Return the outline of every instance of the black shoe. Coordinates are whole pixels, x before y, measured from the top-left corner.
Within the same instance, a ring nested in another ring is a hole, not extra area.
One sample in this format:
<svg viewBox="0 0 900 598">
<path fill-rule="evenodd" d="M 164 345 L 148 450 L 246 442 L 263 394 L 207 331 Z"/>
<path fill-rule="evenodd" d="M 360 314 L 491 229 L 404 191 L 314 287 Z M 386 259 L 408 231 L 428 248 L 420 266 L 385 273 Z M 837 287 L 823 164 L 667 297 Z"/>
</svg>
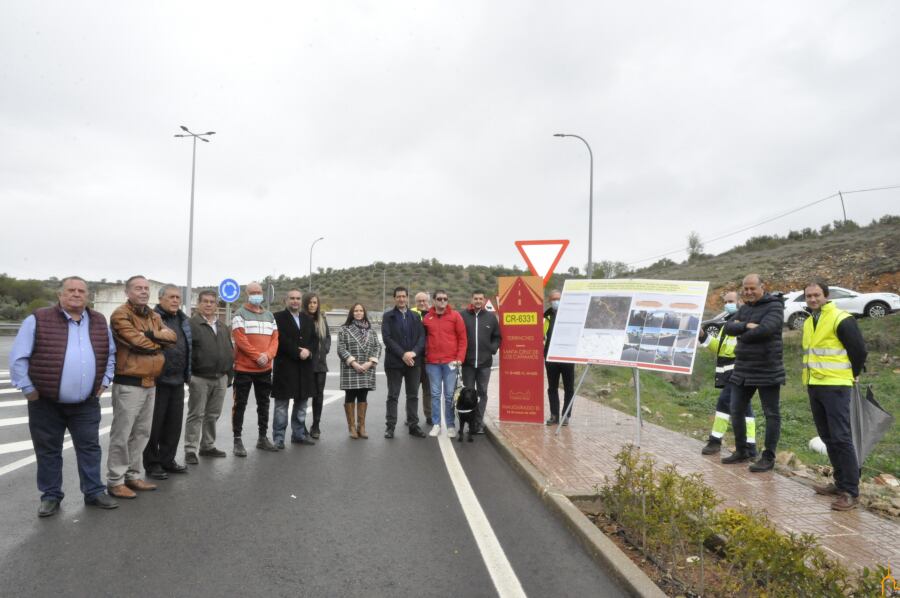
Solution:
<svg viewBox="0 0 900 598">
<path fill-rule="evenodd" d="M 188 473 L 186 465 L 178 463 L 174 461 L 171 463 L 163 466 L 163 470 L 166 472 L 176 474 L 184 474 Z"/>
<path fill-rule="evenodd" d="M 751 460 L 756 460 L 759 455 L 755 446 L 755 444 L 749 444 L 748 447 L 747 451 L 749 456 L 750 456 Z"/>
<path fill-rule="evenodd" d="M 721 449 L 721 441 L 718 439 L 710 438 L 706 445 L 701 449 L 701 455 L 711 455 L 720 453 Z"/>
<path fill-rule="evenodd" d="M 774 467 L 775 461 L 768 451 L 764 451 L 760 458 L 749 466 L 749 471 L 757 473 L 758 472 L 763 472 L 772 470 Z"/>
<path fill-rule="evenodd" d="M 199 454 L 201 456 L 210 457 L 223 458 L 227 456 L 226 452 L 218 449 L 215 447 L 207 449 L 200 449 Z"/>
<path fill-rule="evenodd" d="M 476 430 L 473 434 L 484 435 L 485 433 L 485 428 L 484 424 L 479 423 Z"/>
<path fill-rule="evenodd" d="M 385 429 L 384 438 L 389 439 L 395 438 L 394 437 L 394 428 L 389 426 Z"/>
<path fill-rule="evenodd" d="M 60 501 L 56 499 L 41 499 L 38 515 L 41 518 L 49 517 L 57 514 L 60 508 Z"/>
<path fill-rule="evenodd" d="M 310 436 L 314 439 L 318 439 L 320 436 L 320 429 L 318 423 L 314 423 L 310 431 Z"/>
<path fill-rule="evenodd" d="M 723 464 L 731 464 L 742 463 L 746 462 L 750 460 L 750 456 L 744 451 L 735 451 L 729 457 L 724 457 L 719 461 Z"/>
<path fill-rule="evenodd" d="M 547 426 L 557 425 L 559 423 L 559 419 L 558 416 L 551 415 L 545 422 Z"/>
<path fill-rule="evenodd" d="M 426 433 L 416 424 L 409 427 L 409 431 L 410 435 L 415 437 L 422 438 L 427 437 Z M 391 430 L 391 436 L 393 436 L 393 430 Z"/>
<path fill-rule="evenodd" d="M 298 439 L 292 438 L 291 441 L 292 444 L 308 445 L 312 446 L 316 444 L 314 441 L 307 436 L 302 437 L 304 438 Z"/>
<path fill-rule="evenodd" d="M 282 440 L 279 440 L 275 441 L 274 445 L 277 450 L 282 450 L 286 447 L 285 446 L 284 442 Z"/>
<path fill-rule="evenodd" d="M 167 472 L 159 465 L 155 465 L 148 469 L 148 475 L 152 478 L 158 480 L 167 480 L 169 476 Z"/>
<path fill-rule="evenodd" d="M 185 452 L 185 463 L 195 465 L 199 463 L 197 453 L 193 452 Z"/>
<path fill-rule="evenodd" d="M 86 505 L 95 507 L 106 510 L 118 508 L 119 506 L 118 502 L 104 492 L 102 492 L 90 497 L 85 497 L 84 501 Z"/>
</svg>

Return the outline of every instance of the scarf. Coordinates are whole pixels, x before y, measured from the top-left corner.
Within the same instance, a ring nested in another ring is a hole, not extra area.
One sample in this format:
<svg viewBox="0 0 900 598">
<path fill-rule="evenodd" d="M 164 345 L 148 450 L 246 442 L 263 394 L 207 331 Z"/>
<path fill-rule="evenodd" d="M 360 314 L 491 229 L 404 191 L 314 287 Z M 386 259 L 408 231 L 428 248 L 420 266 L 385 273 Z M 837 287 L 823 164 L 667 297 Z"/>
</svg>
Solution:
<svg viewBox="0 0 900 598">
<path fill-rule="evenodd" d="M 363 346 L 367 344 L 369 332 L 371 327 L 369 322 L 366 320 L 356 320 L 354 319 L 351 326 L 348 327 L 350 332 L 359 342 Z"/>
</svg>

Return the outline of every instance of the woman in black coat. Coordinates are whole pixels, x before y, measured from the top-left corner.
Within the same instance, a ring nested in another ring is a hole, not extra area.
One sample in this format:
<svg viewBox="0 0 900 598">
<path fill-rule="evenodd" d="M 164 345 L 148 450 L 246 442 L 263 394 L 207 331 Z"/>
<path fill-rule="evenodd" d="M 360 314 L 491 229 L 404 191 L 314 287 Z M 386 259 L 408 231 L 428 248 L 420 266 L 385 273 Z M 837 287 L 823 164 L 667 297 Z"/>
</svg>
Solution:
<svg viewBox="0 0 900 598">
<path fill-rule="evenodd" d="M 314 347 L 312 362 L 313 366 L 312 380 L 313 402 L 313 421 L 310 431 L 312 438 L 318 439 L 320 435 L 320 422 L 324 398 L 324 390 L 326 382 L 328 369 L 327 362 L 327 355 L 330 351 L 332 340 L 326 317 L 322 311 L 318 295 L 314 293 L 306 293 L 303 298 L 303 314 L 313 323 Z"/>
</svg>

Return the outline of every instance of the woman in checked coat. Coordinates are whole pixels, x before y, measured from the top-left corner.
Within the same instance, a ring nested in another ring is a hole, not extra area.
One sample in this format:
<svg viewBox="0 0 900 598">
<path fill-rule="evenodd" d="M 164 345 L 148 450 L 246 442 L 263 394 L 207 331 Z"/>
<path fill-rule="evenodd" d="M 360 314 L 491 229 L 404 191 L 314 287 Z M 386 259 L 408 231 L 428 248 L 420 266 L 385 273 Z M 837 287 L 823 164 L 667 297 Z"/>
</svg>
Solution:
<svg viewBox="0 0 900 598">
<path fill-rule="evenodd" d="M 368 391 L 375 389 L 375 372 L 381 353 L 381 344 L 368 319 L 365 307 L 357 302 L 352 307 L 344 324 L 339 330 L 337 352 L 341 361 L 340 374 L 340 389 L 345 391 L 345 412 L 351 438 L 368 438 L 365 427 Z"/>
</svg>

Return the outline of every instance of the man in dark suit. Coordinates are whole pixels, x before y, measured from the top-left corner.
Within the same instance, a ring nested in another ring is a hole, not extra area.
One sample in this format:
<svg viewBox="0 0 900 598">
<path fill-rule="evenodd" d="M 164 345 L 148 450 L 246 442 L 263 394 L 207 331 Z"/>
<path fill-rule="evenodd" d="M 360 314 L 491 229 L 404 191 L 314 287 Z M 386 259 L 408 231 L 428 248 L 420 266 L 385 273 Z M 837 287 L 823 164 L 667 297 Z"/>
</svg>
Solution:
<svg viewBox="0 0 900 598">
<path fill-rule="evenodd" d="M 272 395 L 275 400 L 273 423 L 273 439 L 276 449 L 283 449 L 289 401 L 294 400 L 291 416 L 291 442 L 296 444 L 315 445 L 314 441 L 307 435 L 305 422 L 308 399 L 314 394 L 313 379 L 313 371 L 315 343 L 315 330 L 313 321 L 301 313 L 302 293 L 297 289 L 293 289 L 288 292 L 286 299 L 286 309 L 273 315 L 279 332 L 278 348 L 274 361 Z"/>
<path fill-rule="evenodd" d="M 421 319 L 408 308 L 408 290 L 404 287 L 396 287 L 394 291 L 395 307 L 384 313 L 382 323 L 382 335 L 385 346 L 385 371 L 387 379 L 388 389 L 385 438 L 393 438 L 397 417 L 397 407 L 402 385 L 405 381 L 406 393 L 406 424 L 411 435 L 422 438 L 426 436 L 418 424 L 417 408 L 418 398 L 417 392 L 421 377 L 421 372 L 425 342 L 425 334 Z"/>
</svg>

